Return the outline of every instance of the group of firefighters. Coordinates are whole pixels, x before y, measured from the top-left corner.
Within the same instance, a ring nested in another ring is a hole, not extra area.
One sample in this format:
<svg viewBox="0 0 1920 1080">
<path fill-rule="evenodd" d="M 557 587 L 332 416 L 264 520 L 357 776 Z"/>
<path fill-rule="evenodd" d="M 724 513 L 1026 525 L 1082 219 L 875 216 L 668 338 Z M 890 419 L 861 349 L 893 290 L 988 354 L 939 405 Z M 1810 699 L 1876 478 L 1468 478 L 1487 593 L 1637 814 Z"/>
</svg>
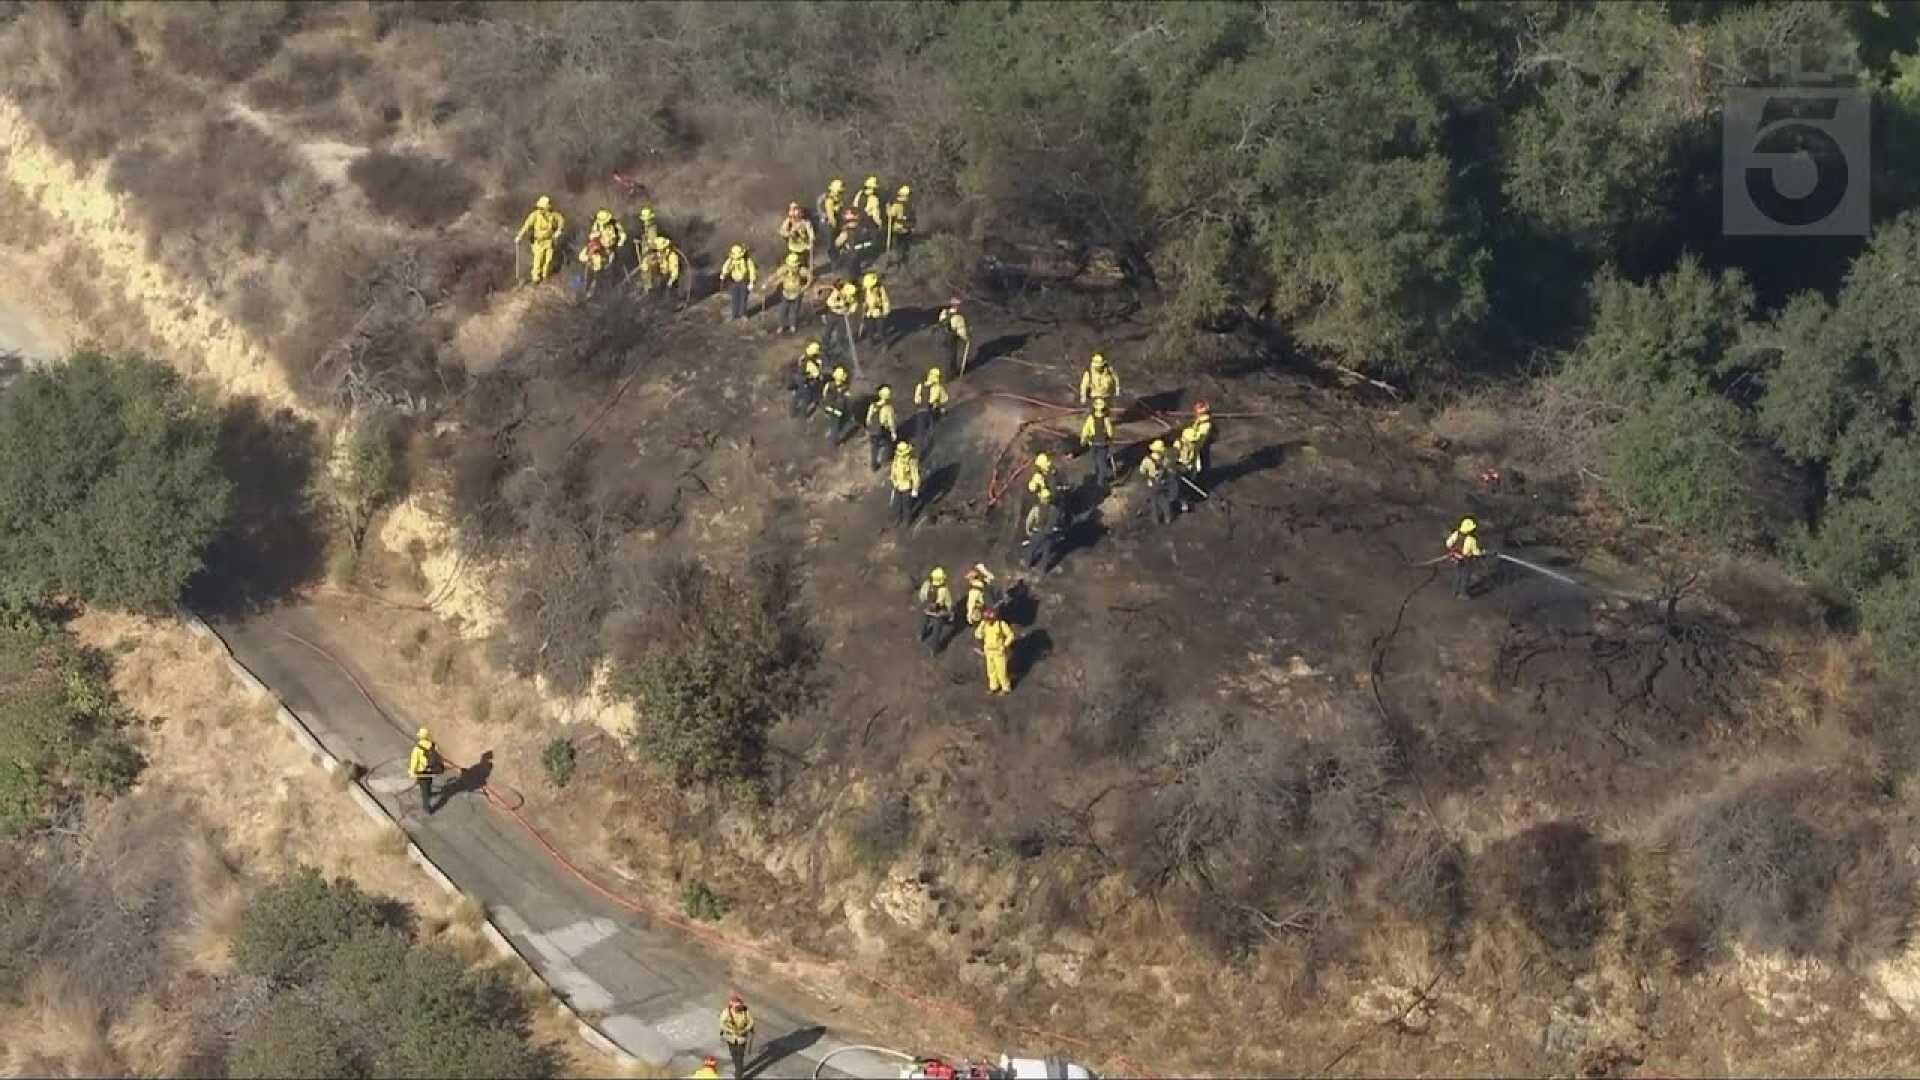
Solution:
<svg viewBox="0 0 1920 1080">
<path fill-rule="evenodd" d="M 923 473 L 934 430 L 952 402 L 947 384 L 965 374 L 973 343 L 962 299 L 953 297 L 934 320 L 949 353 L 944 364 L 931 367 L 912 390 L 913 416 L 904 424 L 892 385 L 881 382 L 859 412 L 848 361 L 858 373 L 858 342 L 892 345 L 888 324 L 894 310 L 885 285 L 871 264 L 880 254 L 903 250 L 915 232 L 910 186 L 902 184 L 884 204 L 878 178 L 870 175 L 850 198 L 841 178 L 830 181 L 809 212 L 791 201 L 777 231 L 785 254 L 766 284 L 762 309 L 779 293 L 781 334 L 799 331 L 819 251 L 824 245 L 834 277 L 826 282 L 818 316 L 821 334 L 807 344 L 786 377 L 792 417 L 822 417 L 830 445 L 839 446 L 858 425 L 867 433 L 872 469 L 884 472 L 892 526 L 910 528 L 921 503 Z M 1008 660 L 1016 635 L 999 610 L 1004 595 L 985 566 L 968 570 L 965 609 L 955 607 L 944 567 L 932 567 L 919 589 L 920 641 L 937 655 L 964 619 L 981 647 L 990 694 L 1011 692 Z M 1173 440 L 1153 438 L 1132 471 L 1146 484 L 1147 508 L 1157 525 L 1190 508 L 1188 493 L 1207 498 L 1203 484 L 1214 434 L 1209 404 L 1201 400 Z M 594 281 L 615 266 L 630 238 L 635 248 L 633 267 L 648 294 L 671 293 L 689 271 L 686 257 L 660 228 L 652 206 L 642 206 L 632 238 L 609 209 L 598 211 L 578 256 Z M 1051 454 L 1036 454 L 1026 489 L 1032 503 L 1022 521 L 1023 569 L 1045 573 L 1053 568 L 1072 526 L 1074 485 Z M 1114 402 L 1122 389 L 1117 371 L 1096 351 L 1079 379 L 1077 403 L 1086 409 L 1077 440 L 1090 462 L 1088 479 L 1097 499 L 1117 480 Z M 548 279 L 566 219 L 541 195 L 515 239 L 531 238 L 533 284 Z M 718 270 L 716 283 L 729 295 L 729 320 L 745 319 L 760 273 L 745 243 L 734 243 Z M 1480 549 L 1469 518 L 1448 539 L 1448 554 L 1457 564 L 1455 592 L 1463 596 Z"/>
</svg>

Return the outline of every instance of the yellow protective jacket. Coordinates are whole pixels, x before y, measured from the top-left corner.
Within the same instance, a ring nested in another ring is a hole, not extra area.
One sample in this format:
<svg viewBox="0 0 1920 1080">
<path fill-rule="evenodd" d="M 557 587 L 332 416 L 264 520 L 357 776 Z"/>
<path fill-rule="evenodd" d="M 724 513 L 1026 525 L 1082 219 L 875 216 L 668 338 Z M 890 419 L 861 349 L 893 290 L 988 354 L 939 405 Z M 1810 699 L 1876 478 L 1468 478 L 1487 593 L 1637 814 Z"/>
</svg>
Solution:
<svg viewBox="0 0 1920 1080">
<path fill-rule="evenodd" d="M 1197 442 L 1203 447 L 1209 443 L 1211 438 L 1212 424 L 1210 413 L 1197 418 L 1187 427 L 1200 433 Z"/>
<path fill-rule="evenodd" d="M 1005 620 L 996 619 L 991 621 L 983 621 L 975 628 L 975 637 L 981 644 L 984 652 L 990 655 L 998 655 L 1005 654 L 1015 642 L 1015 631 Z"/>
<path fill-rule="evenodd" d="M 805 217 L 783 219 L 778 233 L 784 241 L 789 252 L 802 253 L 810 253 L 815 243 L 815 236 L 812 224 Z"/>
<path fill-rule="evenodd" d="M 909 234 L 912 230 L 912 216 L 907 204 L 897 201 L 887 203 L 885 210 L 885 223 L 889 239 Z"/>
<path fill-rule="evenodd" d="M 1079 396 L 1083 403 L 1095 398 L 1107 398 L 1117 395 L 1120 389 L 1119 379 L 1110 366 L 1103 371 L 1096 372 L 1090 367 L 1084 374 L 1080 383 Z"/>
<path fill-rule="evenodd" d="M 516 241 L 531 233 L 535 243 L 549 242 L 564 230 L 565 222 L 564 216 L 557 211 L 535 209 L 528 215 L 516 236 Z"/>
<path fill-rule="evenodd" d="M 1037 495 L 1041 492 L 1050 488 L 1052 480 L 1052 474 L 1051 470 L 1044 472 L 1036 468 L 1030 476 L 1027 486 L 1029 494 Z"/>
<path fill-rule="evenodd" d="M 649 250 L 641 261 L 640 268 L 643 273 L 657 277 L 664 277 L 666 284 L 670 286 L 676 285 L 681 273 L 682 261 L 677 250 L 670 248 L 665 251 Z"/>
<path fill-rule="evenodd" d="M 943 617 L 950 616 L 953 609 L 953 601 L 950 589 L 946 584 L 936 585 L 929 579 L 922 583 L 919 593 L 920 602 L 924 611 Z"/>
<path fill-rule="evenodd" d="M 835 315 L 851 316 L 855 312 L 857 305 L 857 299 L 849 299 L 841 289 L 836 288 L 829 293 L 825 302 L 825 306 L 829 312 Z"/>
<path fill-rule="evenodd" d="M 1176 444 L 1175 451 L 1177 464 L 1183 470 L 1191 471 L 1198 466 L 1198 444 L 1181 438 Z"/>
<path fill-rule="evenodd" d="M 750 287 L 757 282 L 757 271 L 751 256 L 744 255 L 739 258 L 728 257 L 723 263 L 719 272 L 721 280 L 731 282 L 744 282 Z"/>
<path fill-rule="evenodd" d="M 891 436 L 897 438 L 895 411 L 891 402 L 884 402 L 876 400 L 870 404 L 866 414 L 865 427 L 870 431 L 883 429 Z"/>
<path fill-rule="evenodd" d="M 812 271 L 804 265 L 788 266 L 783 263 L 773 274 L 772 281 L 780 286 L 782 296 L 789 301 L 801 298 L 814 281 Z"/>
<path fill-rule="evenodd" d="M 816 209 L 819 221 L 829 224 L 839 220 L 844 202 L 844 198 L 834 196 L 827 192 L 823 192 L 816 200 Z"/>
<path fill-rule="evenodd" d="M 983 582 L 974 582 L 969 584 L 966 596 L 966 619 L 969 625 L 976 625 L 980 623 L 986 603 L 987 593 L 987 585 Z"/>
<path fill-rule="evenodd" d="M 920 470 L 917 461 L 911 456 L 902 457 L 896 456 L 891 464 L 890 479 L 893 489 L 917 497 L 921 482 Z"/>
<path fill-rule="evenodd" d="M 438 753 L 434 743 L 430 740 L 423 740 L 416 743 L 411 750 L 408 767 L 409 776 L 415 780 L 434 775 L 441 771 L 441 766 Z"/>
<path fill-rule="evenodd" d="M 703 1065 L 689 1076 L 689 1080 L 720 1080 L 720 1075 L 715 1067 Z"/>
<path fill-rule="evenodd" d="M 891 314 L 890 299 L 883 283 L 876 283 L 873 287 L 864 289 L 863 302 L 863 311 L 866 318 L 884 318 Z"/>
<path fill-rule="evenodd" d="M 1476 535 L 1456 530 L 1449 534 L 1446 543 L 1448 553 L 1457 559 L 1473 559 L 1481 557 L 1483 553 Z"/>
<path fill-rule="evenodd" d="M 1097 416 L 1090 413 L 1083 424 L 1081 431 L 1081 440 L 1083 445 L 1106 444 L 1111 442 L 1114 432 L 1111 416 Z"/>
<path fill-rule="evenodd" d="M 1139 475 L 1150 485 L 1157 481 L 1165 470 L 1169 467 L 1164 454 L 1155 454 L 1151 452 L 1141 459 L 1138 469 Z"/>
<path fill-rule="evenodd" d="M 626 232 L 616 221 L 605 224 L 590 228 L 587 235 L 587 244 L 582 246 L 578 259 L 581 263 L 590 261 L 597 250 L 603 266 L 617 258 L 626 240 Z"/>
<path fill-rule="evenodd" d="M 725 1008 L 721 1014 L 720 1033 L 723 1041 L 730 1044 L 739 1044 L 747 1042 L 752 1036 L 755 1026 L 753 1017 L 747 1009 L 743 1008 L 737 1012 L 730 1008 Z"/>
<path fill-rule="evenodd" d="M 938 314 L 937 321 L 956 337 L 962 340 L 968 340 L 969 336 L 968 326 L 964 316 L 960 311 L 949 308 L 944 308 Z"/>
<path fill-rule="evenodd" d="M 881 201 L 877 191 L 863 189 L 857 196 L 857 208 L 876 226 L 881 225 L 883 221 Z"/>
<path fill-rule="evenodd" d="M 950 396 L 944 384 L 923 381 L 915 386 L 913 398 L 916 405 L 923 405 L 936 410 L 945 409 L 950 401 Z"/>
</svg>

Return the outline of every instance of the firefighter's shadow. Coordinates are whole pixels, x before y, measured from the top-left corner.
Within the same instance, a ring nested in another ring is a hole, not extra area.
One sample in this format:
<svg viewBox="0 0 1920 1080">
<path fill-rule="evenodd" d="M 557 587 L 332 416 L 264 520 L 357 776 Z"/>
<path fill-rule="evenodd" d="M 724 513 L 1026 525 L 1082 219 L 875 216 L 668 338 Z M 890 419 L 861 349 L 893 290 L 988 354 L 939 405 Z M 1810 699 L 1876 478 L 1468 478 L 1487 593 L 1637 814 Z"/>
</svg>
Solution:
<svg viewBox="0 0 1920 1080">
<path fill-rule="evenodd" d="M 1177 409 L 1184 394 L 1183 390 L 1177 388 L 1149 395 L 1138 397 L 1133 405 L 1122 412 L 1121 420 L 1132 420 L 1141 419 L 1153 413 L 1170 414 Z"/>
<path fill-rule="evenodd" d="M 889 331 L 890 343 L 896 345 L 911 335 L 933 326 L 937 320 L 938 307 L 902 307 L 894 309 L 890 321 Z"/>
<path fill-rule="evenodd" d="M 826 1033 L 825 1027 L 816 1025 L 795 1030 L 768 1042 L 747 1064 L 742 1077 L 754 1077 L 786 1058 L 801 1052 L 817 1043 Z"/>
<path fill-rule="evenodd" d="M 1030 627 L 1036 621 L 1039 609 L 1039 601 L 1033 591 L 1017 581 L 1005 594 L 999 597 L 995 606 L 1004 620 L 1016 628 Z"/>
<path fill-rule="evenodd" d="M 1056 565 L 1074 551 L 1092 549 L 1109 531 L 1104 521 L 1104 514 L 1102 508 L 1094 507 L 1084 513 L 1068 528 L 1058 553 L 1053 561 Z"/>
<path fill-rule="evenodd" d="M 1273 468 L 1282 463 L 1289 452 L 1305 445 L 1303 440 L 1270 444 L 1230 462 L 1219 464 L 1208 472 L 1209 488 L 1216 488 L 1246 476 Z"/>
<path fill-rule="evenodd" d="M 1032 629 L 1021 635 L 1016 641 L 1009 658 L 1009 675 L 1016 685 L 1024 680 L 1053 650 L 1054 646 L 1049 633 L 1043 629 Z"/>
<path fill-rule="evenodd" d="M 981 344 L 969 361 L 968 368 L 970 372 L 983 368 L 994 361 L 1018 352 L 1030 339 L 1031 335 L 1022 333 L 1002 335 Z"/>
<path fill-rule="evenodd" d="M 959 466 L 958 462 L 949 462 L 934 469 L 923 481 L 923 497 L 920 504 L 924 507 L 936 506 L 953 487 L 958 478 Z"/>
<path fill-rule="evenodd" d="M 493 751 L 489 750 L 481 755 L 478 761 L 462 770 L 454 780 L 439 792 L 434 807 L 436 811 L 444 807 L 457 795 L 465 793 L 476 793 L 485 788 L 493 770 Z"/>
</svg>

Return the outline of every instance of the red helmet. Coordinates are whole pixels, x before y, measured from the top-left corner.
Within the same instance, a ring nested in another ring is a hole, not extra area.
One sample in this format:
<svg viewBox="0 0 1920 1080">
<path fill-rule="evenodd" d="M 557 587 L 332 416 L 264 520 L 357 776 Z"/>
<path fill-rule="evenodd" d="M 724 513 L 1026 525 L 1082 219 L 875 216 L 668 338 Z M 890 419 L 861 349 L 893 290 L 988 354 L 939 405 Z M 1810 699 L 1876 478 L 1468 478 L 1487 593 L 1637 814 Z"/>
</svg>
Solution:
<svg viewBox="0 0 1920 1080">
<path fill-rule="evenodd" d="M 982 609 L 982 618 L 989 619 L 997 619 L 999 615 L 997 608 L 993 606 L 988 606 Z"/>
<path fill-rule="evenodd" d="M 728 1001 L 729 1006 L 740 1006 L 744 1005 L 744 999 L 739 992 L 734 992 L 730 994 Z"/>
<path fill-rule="evenodd" d="M 716 1057 L 710 1055 L 703 1058 L 702 1066 L 706 1068 L 717 1068 L 718 1062 Z"/>
<path fill-rule="evenodd" d="M 1209 404 L 1204 400 L 1200 400 L 1195 403 L 1193 410 L 1196 415 L 1202 415 L 1207 414 L 1210 410 Z"/>
</svg>

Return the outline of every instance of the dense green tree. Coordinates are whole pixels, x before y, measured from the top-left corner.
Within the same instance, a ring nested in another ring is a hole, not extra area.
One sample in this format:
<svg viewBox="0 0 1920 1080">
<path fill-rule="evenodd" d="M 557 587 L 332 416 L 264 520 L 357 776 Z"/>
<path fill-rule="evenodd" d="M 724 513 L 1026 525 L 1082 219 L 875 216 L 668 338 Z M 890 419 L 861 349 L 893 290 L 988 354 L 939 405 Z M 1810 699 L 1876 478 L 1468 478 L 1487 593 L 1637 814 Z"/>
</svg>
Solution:
<svg viewBox="0 0 1920 1080">
<path fill-rule="evenodd" d="M 140 771 L 142 758 L 123 736 L 124 717 L 110 687 L 108 665 L 102 654 L 80 648 L 57 630 L 22 619 L 14 626 L 0 626 L 0 834 L 18 833 L 40 824 L 64 800 L 84 795 L 113 795 L 125 790 Z"/>
<path fill-rule="evenodd" d="M 0 400 L 0 602 L 32 603 L 57 595 L 105 605 L 154 610 L 168 607 L 201 564 L 202 551 L 224 521 L 230 488 L 214 461 L 219 424 L 213 412 L 168 369 L 148 361 L 82 351 L 63 364 L 29 371 Z"/>
</svg>

